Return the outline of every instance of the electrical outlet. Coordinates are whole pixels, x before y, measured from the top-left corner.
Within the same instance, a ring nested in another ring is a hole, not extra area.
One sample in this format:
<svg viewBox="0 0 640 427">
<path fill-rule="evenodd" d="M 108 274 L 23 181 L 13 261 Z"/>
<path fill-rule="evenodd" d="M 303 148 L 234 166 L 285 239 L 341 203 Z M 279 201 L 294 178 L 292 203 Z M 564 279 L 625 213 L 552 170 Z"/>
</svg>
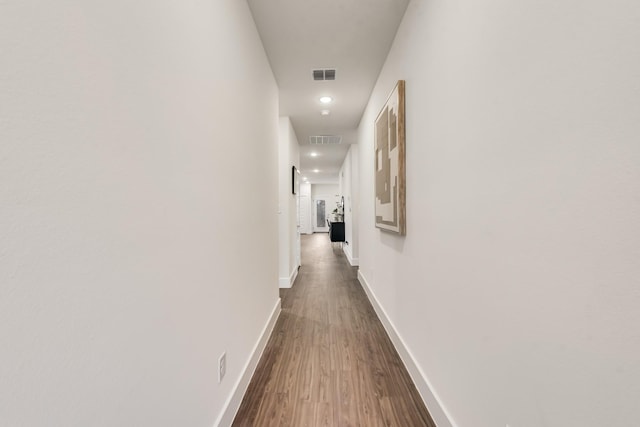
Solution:
<svg viewBox="0 0 640 427">
<path fill-rule="evenodd" d="M 226 352 L 225 352 L 219 357 L 218 364 L 218 383 L 222 383 L 221 382 L 224 377 L 226 373 Z"/>
</svg>

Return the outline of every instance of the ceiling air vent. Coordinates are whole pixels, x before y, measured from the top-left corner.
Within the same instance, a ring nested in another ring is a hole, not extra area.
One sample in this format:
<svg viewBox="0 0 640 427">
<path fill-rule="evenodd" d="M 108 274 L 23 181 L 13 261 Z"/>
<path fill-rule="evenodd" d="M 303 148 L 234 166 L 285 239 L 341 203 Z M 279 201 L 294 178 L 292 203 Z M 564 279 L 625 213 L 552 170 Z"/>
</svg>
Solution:
<svg viewBox="0 0 640 427">
<path fill-rule="evenodd" d="M 322 145 L 333 144 L 341 144 L 342 140 L 342 137 L 337 135 L 320 135 L 318 136 L 310 136 L 309 139 L 310 144 L 318 144 Z"/>
<path fill-rule="evenodd" d="M 336 76 L 336 70 L 334 69 L 316 69 L 312 71 L 314 81 L 318 81 L 331 80 L 335 80 Z"/>
</svg>

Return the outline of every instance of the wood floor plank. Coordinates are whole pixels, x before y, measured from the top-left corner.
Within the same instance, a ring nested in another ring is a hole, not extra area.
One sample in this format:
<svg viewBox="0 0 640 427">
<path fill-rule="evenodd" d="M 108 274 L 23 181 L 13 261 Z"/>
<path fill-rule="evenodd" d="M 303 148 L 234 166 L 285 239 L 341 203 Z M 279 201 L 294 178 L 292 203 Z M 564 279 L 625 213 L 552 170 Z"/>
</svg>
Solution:
<svg viewBox="0 0 640 427">
<path fill-rule="evenodd" d="M 310 427 L 345 427 L 350 426 L 371 427 L 386 426 L 409 427 L 436 427 L 433 422 L 405 368 L 361 286 L 357 280 L 357 269 L 349 265 L 339 246 L 330 243 L 327 234 L 302 235 L 302 266 L 292 289 L 281 289 L 282 311 L 242 402 L 232 426 L 251 427 L 275 426 Z"/>
</svg>

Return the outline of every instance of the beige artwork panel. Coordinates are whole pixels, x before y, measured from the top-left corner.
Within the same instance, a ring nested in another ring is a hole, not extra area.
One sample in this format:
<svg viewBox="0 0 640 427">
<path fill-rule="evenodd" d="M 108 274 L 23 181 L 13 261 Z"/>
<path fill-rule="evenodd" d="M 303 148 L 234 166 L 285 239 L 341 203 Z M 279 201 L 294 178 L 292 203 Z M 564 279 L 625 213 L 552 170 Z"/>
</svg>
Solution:
<svg viewBox="0 0 640 427">
<path fill-rule="evenodd" d="M 405 80 L 400 80 L 390 95 L 375 121 L 375 225 L 380 229 L 406 236 L 406 215 L 405 152 Z"/>
</svg>

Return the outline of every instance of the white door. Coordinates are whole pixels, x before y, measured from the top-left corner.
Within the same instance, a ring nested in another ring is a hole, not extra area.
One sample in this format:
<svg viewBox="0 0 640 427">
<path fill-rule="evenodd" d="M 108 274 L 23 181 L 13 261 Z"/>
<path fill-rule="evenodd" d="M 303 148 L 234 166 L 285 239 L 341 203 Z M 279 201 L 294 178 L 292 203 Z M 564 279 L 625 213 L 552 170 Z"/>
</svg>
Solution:
<svg viewBox="0 0 640 427">
<path fill-rule="evenodd" d="M 299 217 L 300 233 L 305 234 L 312 234 L 311 220 L 310 197 L 308 194 L 301 194 L 299 200 L 300 204 L 299 213 Z"/>
<path fill-rule="evenodd" d="M 314 232 L 328 232 L 329 230 L 327 222 L 329 215 L 329 210 L 330 206 L 325 198 L 315 198 L 313 205 L 313 212 L 312 223 Z"/>
</svg>

